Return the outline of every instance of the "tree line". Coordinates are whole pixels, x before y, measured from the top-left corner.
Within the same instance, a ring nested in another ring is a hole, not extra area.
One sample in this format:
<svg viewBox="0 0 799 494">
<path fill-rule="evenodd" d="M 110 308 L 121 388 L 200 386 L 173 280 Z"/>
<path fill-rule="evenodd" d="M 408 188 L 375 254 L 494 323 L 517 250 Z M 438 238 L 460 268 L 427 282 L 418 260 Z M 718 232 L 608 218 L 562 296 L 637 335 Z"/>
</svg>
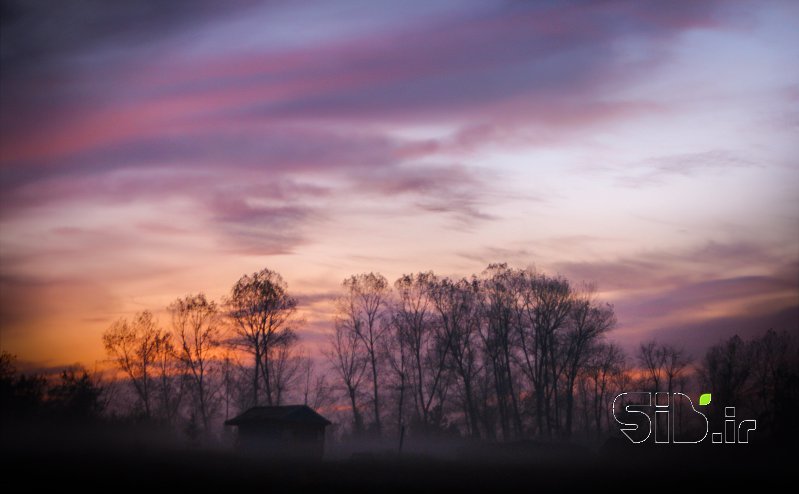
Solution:
<svg viewBox="0 0 799 494">
<path fill-rule="evenodd" d="M 127 381 L 133 397 L 130 412 L 144 420 L 170 425 L 185 424 L 201 438 L 213 437 L 221 421 L 252 406 L 286 404 L 286 400 L 297 401 L 319 408 L 331 403 L 329 387 L 323 374 L 316 372 L 310 353 L 300 345 L 297 330 L 302 321 L 297 315 L 297 300 L 289 294 L 287 284 L 278 273 L 266 269 L 241 277 L 231 289 L 230 295 L 218 303 L 199 293 L 177 299 L 167 307 L 169 326 L 161 326 L 150 311 L 143 311 L 131 319 L 121 318 L 110 326 L 102 337 L 106 352 Z"/>
<path fill-rule="evenodd" d="M 627 367 L 620 348 L 603 340 L 616 321 L 612 306 L 597 300 L 593 286 L 574 286 L 564 278 L 498 264 L 489 266 L 480 276 L 453 279 L 426 272 L 401 276 L 392 287 L 382 275 L 372 273 L 349 277 L 343 284 L 344 294 L 338 301 L 332 341 L 327 354 L 347 392 L 354 433 L 369 431 L 381 436 L 387 419 L 397 428 L 427 433 L 449 431 L 477 438 L 508 440 L 529 437 L 567 437 L 573 434 L 578 386 L 581 379 L 594 379 L 592 399 L 604 403 L 604 396 L 621 385 Z M 368 406 L 369 425 L 365 424 L 364 412 Z"/>
<path fill-rule="evenodd" d="M 794 333 L 770 331 L 749 343 L 735 336 L 709 349 L 697 362 L 680 347 L 653 341 L 642 342 L 632 357 L 605 337 L 617 325 L 613 306 L 598 299 L 595 286 L 527 269 L 515 269 L 503 264 L 492 264 L 480 274 L 456 279 L 425 272 L 402 275 L 392 283 L 379 273 L 354 274 L 343 281 L 335 305 L 329 338 L 316 360 L 300 340 L 298 302 L 279 273 L 266 269 L 241 277 L 219 303 L 199 293 L 176 299 L 165 309 L 169 319 L 164 326 L 149 310 L 113 322 L 102 335 L 103 345 L 119 376 L 101 380 L 84 369 L 72 368 L 55 380 L 16 373 L 9 355 L 3 354 L 0 388 L 5 416 L 30 414 L 30 410 L 59 410 L 60 415 L 95 419 L 107 415 L 162 425 L 204 441 L 219 440 L 222 421 L 251 406 L 304 403 L 335 419 L 340 437 L 452 436 L 491 440 L 600 438 L 618 430 L 608 404 L 621 391 L 714 392 L 714 403 L 738 403 L 772 432 L 789 423 L 792 407 L 798 404 L 799 351 Z"/>
</svg>

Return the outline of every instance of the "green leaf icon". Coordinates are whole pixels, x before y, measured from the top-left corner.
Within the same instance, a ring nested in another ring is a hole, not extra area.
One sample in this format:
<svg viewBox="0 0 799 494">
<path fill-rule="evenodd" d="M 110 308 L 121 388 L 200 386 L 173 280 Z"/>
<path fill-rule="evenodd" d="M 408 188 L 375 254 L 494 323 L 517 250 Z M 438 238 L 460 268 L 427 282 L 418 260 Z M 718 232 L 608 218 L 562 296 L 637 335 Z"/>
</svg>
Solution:
<svg viewBox="0 0 799 494">
<path fill-rule="evenodd" d="M 699 401 L 699 405 L 708 405 L 711 401 L 711 394 L 709 393 L 705 393 L 701 395 L 700 396 Z"/>
</svg>

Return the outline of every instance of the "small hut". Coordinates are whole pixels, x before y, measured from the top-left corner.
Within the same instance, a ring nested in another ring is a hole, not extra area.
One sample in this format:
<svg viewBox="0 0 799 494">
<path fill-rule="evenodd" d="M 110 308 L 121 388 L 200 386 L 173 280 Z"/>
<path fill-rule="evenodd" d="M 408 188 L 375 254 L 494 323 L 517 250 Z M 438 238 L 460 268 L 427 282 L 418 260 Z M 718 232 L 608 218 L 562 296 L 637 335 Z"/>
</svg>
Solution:
<svg viewBox="0 0 799 494">
<path fill-rule="evenodd" d="M 242 452 L 261 457 L 288 459 L 321 460 L 324 449 L 325 427 L 332 423 L 306 405 L 290 405 L 288 406 L 268 406 L 252 407 L 238 416 L 226 421 L 225 425 L 238 427 L 237 445 Z"/>
</svg>

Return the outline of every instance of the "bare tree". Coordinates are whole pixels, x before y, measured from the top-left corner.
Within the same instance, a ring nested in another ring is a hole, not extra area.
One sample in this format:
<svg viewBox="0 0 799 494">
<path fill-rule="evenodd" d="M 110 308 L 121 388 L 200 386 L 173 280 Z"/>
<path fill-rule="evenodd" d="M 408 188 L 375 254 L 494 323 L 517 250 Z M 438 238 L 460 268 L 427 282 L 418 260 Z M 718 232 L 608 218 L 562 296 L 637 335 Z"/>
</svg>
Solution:
<svg viewBox="0 0 799 494">
<path fill-rule="evenodd" d="M 372 379 L 372 400 L 375 431 L 379 436 L 382 432 L 380 406 L 380 391 L 379 378 L 381 359 L 381 351 L 384 347 L 384 338 L 386 337 L 388 325 L 382 323 L 381 319 L 387 304 L 390 290 L 387 280 L 381 274 L 370 273 L 349 277 L 342 282 L 346 294 L 338 301 L 338 309 L 340 316 L 341 324 L 356 335 L 366 353 Z"/>
<path fill-rule="evenodd" d="M 303 387 L 302 390 L 303 403 L 311 408 L 316 409 L 326 407 L 333 403 L 334 399 L 327 381 L 327 375 L 316 372 L 316 366 L 309 353 L 306 352 L 300 356 L 300 369 Z"/>
<path fill-rule="evenodd" d="M 252 405 L 258 405 L 260 382 L 265 387 L 266 403 L 270 405 L 274 404 L 276 397 L 273 388 L 274 378 L 270 378 L 269 373 L 273 367 L 269 361 L 271 357 L 282 354 L 274 352 L 282 345 L 287 347 L 296 338 L 289 324 L 296 313 L 297 301 L 287 293 L 287 285 L 279 274 L 268 269 L 264 269 L 251 275 L 243 275 L 234 286 L 226 303 L 227 313 L 232 322 L 233 329 L 237 337 L 235 343 L 253 356 L 252 397 Z"/>
<path fill-rule="evenodd" d="M 289 390 L 297 384 L 301 377 L 300 373 L 302 364 L 302 360 L 301 355 L 295 353 L 294 348 L 297 338 L 294 333 L 290 333 L 290 337 L 284 338 L 267 350 L 268 357 L 263 364 L 264 368 L 268 366 L 269 371 L 266 377 L 272 382 L 269 388 L 273 394 L 272 404 L 280 406 L 288 390 Z"/>
<path fill-rule="evenodd" d="M 189 295 L 172 303 L 168 308 L 172 318 L 172 326 L 176 341 L 176 355 L 182 372 L 190 385 L 196 413 L 201 417 L 204 435 L 210 430 L 210 422 L 218 389 L 213 380 L 218 370 L 217 353 L 221 342 L 222 334 L 220 314 L 216 304 L 206 298 L 203 293 L 195 295 Z"/>
<path fill-rule="evenodd" d="M 684 348 L 680 348 L 669 345 L 663 345 L 663 351 L 665 354 L 664 360 L 665 364 L 664 369 L 666 378 L 667 390 L 671 395 L 683 377 L 686 370 L 691 364 L 693 360 L 691 356 L 686 352 Z"/>
<path fill-rule="evenodd" d="M 231 407 L 234 403 L 235 398 L 239 387 L 238 385 L 239 381 L 238 376 L 240 374 L 241 366 L 234 354 L 230 351 L 226 351 L 221 359 L 221 369 L 220 367 L 222 400 L 224 407 L 224 419 L 227 420 L 231 417 Z"/>
<path fill-rule="evenodd" d="M 603 416 L 609 424 L 609 419 L 606 414 L 608 400 L 617 385 L 619 376 L 626 373 L 626 358 L 622 349 L 613 343 L 600 343 L 591 347 L 588 351 L 588 357 L 585 365 L 584 372 L 588 386 L 586 390 L 586 398 L 590 395 L 592 399 L 586 411 L 593 420 L 597 439 L 601 436 Z M 622 392 L 621 388 L 614 391 Z"/>
<path fill-rule="evenodd" d="M 155 349 L 157 376 L 155 387 L 160 418 L 169 425 L 173 425 L 176 421 L 183 398 L 185 381 L 184 376 L 179 371 L 178 362 L 176 358 L 176 350 L 170 333 L 160 330 L 160 332 L 156 339 Z"/>
<path fill-rule="evenodd" d="M 432 280 L 429 289 L 434 306 L 438 315 L 441 338 L 452 367 L 460 382 L 466 425 L 472 436 L 479 437 L 479 421 L 474 389 L 477 375 L 480 370 L 479 353 L 476 340 L 479 334 L 481 311 L 480 312 L 479 284 L 476 279 L 471 281 L 464 279 L 455 281 L 445 278 L 437 281 Z"/>
<path fill-rule="evenodd" d="M 535 396 L 535 414 L 537 428 L 540 434 L 550 435 L 559 428 L 559 398 L 558 385 L 567 363 L 564 340 L 568 340 L 563 334 L 567 329 L 573 305 L 573 291 L 568 281 L 560 277 L 552 277 L 529 270 L 525 270 L 517 276 L 515 302 L 519 308 L 518 322 L 516 326 L 519 332 L 519 343 L 522 353 L 523 368 L 532 385 Z"/>
<path fill-rule="evenodd" d="M 692 360 L 686 353 L 684 349 L 652 340 L 640 345 L 638 355 L 638 361 L 644 367 L 645 379 L 649 384 L 652 391 L 657 392 L 667 391 L 671 397 L 675 386 L 679 384 L 684 372 Z M 665 434 L 665 425 L 658 421 L 655 426 L 659 434 Z"/>
<path fill-rule="evenodd" d="M 517 393 L 514 384 L 514 365 L 518 334 L 514 312 L 516 305 L 516 294 L 514 290 L 517 274 L 505 264 L 492 264 L 484 271 L 480 286 L 481 303 L 484 325 L 481 332 L 482 344 L 492 370 L 491 374 L 494 378 L 495 394 L 503 439 L 522 436 L 521 415 Z"/>
<path fill-rule="evenodd" d="M 752 378 L 752 402 L 758 416 L 773 434 L 796 437 L 799 432 L 795 418 L 796 409 L 799 405 L 799 396 L 797 392 L 799 380 L 799 339 L 795 330 L 792 332 L 769 329 L 765 334 L 750 343 L 753 355 Z"/>
<path fill-rule="evenodd" d="M 441 396 L 440 390 L 444 383 L 443 375 L 446 369 L 447 343 L 435 326 L 433 308 L 430 299 L 430 292 L 437 282 L 435 275 L 431 272 L 415 274 L 404 275 L 394 282 L 397 296 L 392 319 L 398 337 L 401 341 L 401 348 L 407 350 L 409 380 L 413 395 L 416 419 L 423 429 L 435 424 L 432 410 L 441 406 L 435 400 Z"/>
<path fill-rule="evenodd" d="M 334 331 L 330 341 L 330 347 L 325 354 L 344 383 L 350 403 L 353 416 L 353 431 L 356 435 L 363 432 L 363 422 L 358 403 L 361 385 L 365 375 L 367 360 L 365 353 L 361 349 L 361 341 L 357 334 L 351 329 L 351 321 L 347 322 L 337 318 Z"/>
<path fill-rule="evenodd" d="M 407 393 L 410 388 L 411 368 L 411 359 L 408 339 L 404 334 L 404 326 L 396 311 L 396 306 L 392 306 L 389 320 L 390 328 L 390 337 L 386 338 L 384 351 L 391 370 L 396 400 L 396 410 L 397 430 L 401 438 L 404 432 L 407 403 Z"/>
<path fill-rule="evenodd" d="M 652 340 L 641 344 L 639 348 L 637 358 L 645 373 L 645 377 L 651 386 L 651 390 L 657 392 L 661 390 L 661 384 L 663 379 L 662 372 L 662 356 L 659 350 L 659 347 L 656 341 Z"/>
<path fill-rule="evenodd" d="M 724 342 L 713 346 L 707 350 L 698 372 L 702 383 L 706 389 L 712 390 L 715 399 L 722 403 L 737 403 L 742 401 L 751 374 L 753 352 L 751 346 L 746 344 L 739 336 L 735 335 Z"/>
<path fill-rule="evenodd" d="M 615 325 L 616 321 L 612 305 L 607 304 L 601 305 L 595 299 L 595 288 L 591 286 L 586 286 L 582 293 L 572 299 L 569 324 L 565 337 L 565 347 L 566 413 L 565 434 L 568 438 L 572 433 L 573 408 L 574 404 L 574 385 L 579 372 L 584 366 L 592 345 Z"/>
<path fill-rule="evenodd" d="M 113 323 L 109 329 L 104 332 L 103 341 L 106 351 L 119 368 L 124 372 L 130 381 L 143 408 L 145 418 L 152 418 L 151 396 L 154 377 L 157 373 L 158 354 L 162 333 L 150 311 L 144 311 L 135 315 L 132 321 L 122 318 Z"/>
<path fill-rule="evenodd" d="M 655 392 L 666 391 L 671 394 L 677 381 L 691 363 L 691 358 L 683 348 L 679 348 L 672 345 L 659 343 L 653 340 L 640 345 L 638 355 L 638 361 L 644 368 L 647 378 Z"/>
</svg>

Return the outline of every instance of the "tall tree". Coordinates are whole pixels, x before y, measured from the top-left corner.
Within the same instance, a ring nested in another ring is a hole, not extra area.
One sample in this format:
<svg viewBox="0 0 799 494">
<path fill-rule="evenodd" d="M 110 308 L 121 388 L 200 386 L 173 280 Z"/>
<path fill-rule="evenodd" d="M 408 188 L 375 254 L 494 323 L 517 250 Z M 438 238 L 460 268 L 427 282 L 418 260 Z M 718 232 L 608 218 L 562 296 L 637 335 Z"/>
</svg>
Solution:
<svg viewBox="0 0 799 494">
<path fill-rule="evenodd" d="M 103 334 L 103 341 L 106 351 L 116 364 L 126 375 L 132 384 L 143 410 L 145 418 L 152 418 L 152 393 L 153 379 L 157 374 L 158 353 L 163 336 L 163 332 L 158 326 L 151 312 L 144 311 L 137 314 L 132 321 L 122 318 L 113 323 Z"/>
<path fill-rule="evenodd" d="M 342 282 L 345 293 L 339 301 L 338 306 L 341 323 L 356 335 L 366 353 L 372 379 L 372 397 L 374 428 L 377 435 L 382 433 L 380 402 L 380 386 L 379 377 L 382 360 L 381 353 L 388 330 L 388 325 L 382 320 L 390 292 L 390 288 L 386 279 L 381 274 L 369 273 L 349 277 Z"/>
<path fill-rule="evenodd" d="M 182 372 L 189 383 L 196 413 L 201 418 L 204 434 L 207 435 L 210 428 L 211 415 L 214 411 L 215 398 L 218 390 L 213 379 L 218 370 L 217 354 L 222 337 L 221 317 L 216 303 L 208 300 L 203 293 L 193 295 L 189 295 L 174 302 L 168 307 L 172 320 L 172 326 L 176 342 L 175 352 Z"/>
<path fill-rule="evenodd" d="M 559 276 L 553 277 L 528 269 L 514 272 L 510 282 L 511 291 L 510 302 L 514 331 L 518 333 L 519 360 L 522 370 L 532 389 L 535 423 L 538 433 L 549 436 L 554 432 L 561 432 L 561 400 L 564 393 L 558 389 L 568 368 L 570 343 L 574 343 L 573 352 L 578 368 L 585 343 L 583 336 L 591 332 L 579 330 L 579 338 L 570 338 L 568 334 L 574 301 L 574 292 L 568 280 Z M 566 387 L 573 386 L 566 378 Z"/>
<path fill-rule="evenodd" d="M 172 334 L 161 329 L 155 344 L 156 370 L 157 374 L 154 388 L 156 392 L 159 418 L 169 425 L 173 425 L 177 419 L 184 396 L 186 377 L 179 372 L 179 363 L 176 357 L 176 351 Z"/>
<path fill-rule="evenodd" d="M 390 334 L 385 343 L 385 353 L 393 378 L 392 387 L 395 392 L 397 430 L 401 438 L 404 432 L 406 411 L 408 401 L 406 396 L 411 388 L 411 358 L 408 340 L 403 333 L 405 328 L 398 316 L 396 305 L 391 307 L 390 324 Z"/>
<path fill-rule="evenodd" d="M 324 353 L 345 385 L 346 393 L 349 400 L 353 417 L 353 431 L 356 436 L 364 431 L 362 416 L 359 409 L 359 402 L 360 388 L 365 375 L 367 360 L 366 354 L 361 349 L 361 342 L 359 337 L 352 329 L 352 321 L 344 320 L 340 314 L 335 320 L 334 332 L 330 340 L 330 346 Z"/>
<path fill-rule="evenodd" d="M 269 374 L 273 367 L 269 360 L 281 345 L 289 345 L 297 339 L 290 325 L 297 309 L 297 300 L 288 294 L 287 284 L 279 274 L 268 269 L 264 269 L 251 275 L 244 275 L 236 282 L 226 303 L 227 314 L 232 322 L 233 330 L 236 336 L 234 342 L 253 356 L 252 395 L 252 405 L 259 404 L 259 389 L 262 382 L 265 389 L 266 402 L 269 406 L 276 402 L 276 392 L 273 388 L 274 380 Z"/>
<path fill-rule="evenodd" d="M 570 317 L 565 338 L 565 374 L 566 386 L 565 393 L 566 405 L 565 434 L 568 438 L 572 433 L 572 428 L 574 401 L 574 385 L 580 371 L 584 367 L 593 344 L 615 325 L 616 321 L 612 305 L 606 304 L 599 304 L 594 296 L 595 288 L 589 285 L 585 287 L 582 293 L 575 295 L 571 305 Z"/>
<path fill-rule="evenodd" d="M 273 395 L 272 404 L 280 406 L 286 397 L 287 393 L 297 384 L 301 377 L 302 357 L 299 353 L 295 352 L 294 346 L 299 338 L 292 332 L 288 337 L 284 338 L 267 350 L 268 357 L 264 363 L 264 367 L 268 367 L 269 371 L 267 377 L 271 382 L 269 388 Z"/>
<path fill-rule="evenodd" d="M 740 403 L 743 399 L 751 373 L 753 362 L 753 347 L 745 343 L 737 334 L 729 339 L 708 349 L 698 370 L 701 381 L 707 390 L 712 390 L 714 399 L 720 403 Z"/>
<path fill-rule="evenodd" d="M 315 364 L 309 353 L 305 352 L 299 357 L 300 361 L 300 368 L 302 383 L 302 392 L 303 404 L 315 409 L 317 409 L 331 405 L 334 400 L 325 374 L 318 372 Z"/>
<path fill-rule="evenodd" d="M 595 433 L 597 438 L 601 436 L 603 416 L 608 424 L 609 422 L 607 402 L 618 382 L 618 377 L 626 371 L 626 358 L 622 349 L 613 343 L 598 343 L 591 347 L 588 352 L 589 356 L 584 367 L 584 372 L 592 399 L 589 406 L 586 406 L 586 413 L 594 421 Z M 624 391 L 618 388 L 618 392 Z"/>
<path fill-rule="evenodd" d="M 475 382 L 480 368 L 477 344 L 481 317 L 478 282 L 464 279 L 456 281 L 445 278 L 430 284 L 430 292 L 434 308 L 438 315 L 439 323 L 449 362 L 460 383 L 466 424 L 471 435 L 475 437 L 479 436 L 479 424 L 477 406 L 475 402 Z"/>
<path fill-rule="evenodd" d="M 403 275 L 395 281 L 396 302 L 393 308 L 392 321 L 396 329 L 396 335 L 401 341 L 400 349 L 408 351 L 407 359 L 409 384 L 412 391 L 416 422 L 424 429 L 434 424 L 435 420 L 431 413 L 439 404 L 434 401 L 441 396 L 440 389 L 443 384 L 443 375 L 446 369 L 446 361 L 447 351 L 446 346 L 435 329 L 434 310 L 430 298 L 430 292 L 438 280 L 432 272 L 423 273 Z"/>
<path fill-rule="evenodd" d="M 661 390 L 661 385 L 663 380 L 662 371 L 662 356 L 657 341 L 651 340 L 640 344 L 638 351 L 637 358 L 639 363 L 643 368 L 645 378 L 651 387 L 651 391 L 657 392 Z"/>
<path fill-rule="evenodd" d="M 665 391 L 672 393 L 677 382 L 691 363 L 692 359 L 683 348 L 651 340 L 640 345 L 638 353 L 638 361 L 644 368 L 647 379 L 655 392 Z"/>
<path fill-rule="evenodd" d="M 496 399 L 503 439 L 522 436 L 521 415 L 513 371 L 517 344 L 517 335 L 513 310 L 516 304 L 514 289 L 516 273 L 505 264 L 491 264 L 483 273 L 481 284 L 481 307 L 484 323 L 481 339 L 491 367 L 494 380 Z"/>
<path fill-rule="evenodd" d="M 230 350 L 226 350 L 220 361 L 221 387 L 222 400 L 224 408 L 224 419 L 229 420 L 231 413 L 231 405 L 233 405 L 239 390 L 239 379 L 241 372 L 241 366 L 236 357 Z"/>
<path fill-rule="evenodd" d="M 769 329 L 765 334 L 750 343 L 753 352 L 752 383 L 755 399 L 751 400 L 757 409 L 758 418 L 780 440 L 787 441 L 789 437 L 799 437 L 799 425 L 795 419 L 796 410 L 799 406 L 799 339 L 796 332 L 780 331 Z"/>
</svg>

